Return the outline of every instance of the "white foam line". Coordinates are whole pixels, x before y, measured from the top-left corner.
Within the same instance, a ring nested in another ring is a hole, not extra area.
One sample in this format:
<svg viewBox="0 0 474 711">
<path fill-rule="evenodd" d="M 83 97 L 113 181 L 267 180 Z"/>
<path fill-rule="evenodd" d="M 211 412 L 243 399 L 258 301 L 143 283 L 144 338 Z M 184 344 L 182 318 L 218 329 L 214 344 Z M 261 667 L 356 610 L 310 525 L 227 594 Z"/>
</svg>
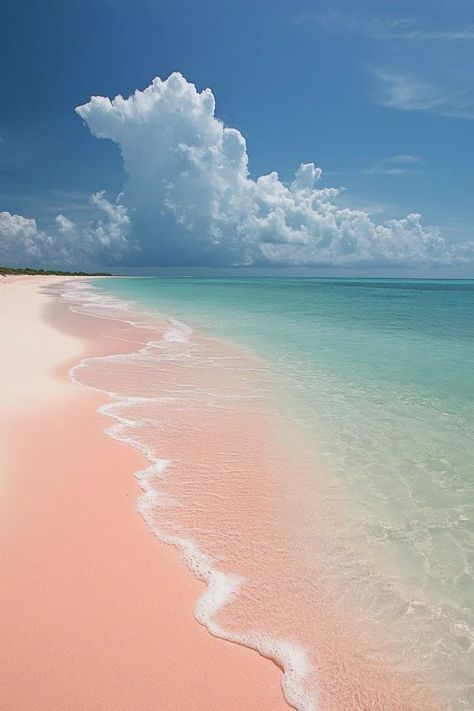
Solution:
<svg viewBox="0 0 474 711">
<path fill-rule="evenodd" d="M 239 590 L 246 582 L 239 576 L 218 570 L 209 556 L 199 549 L 194 541 L 178 536 L 165 535 L 157 526 L 154 515 L 159 508 L 168 505 L 171 500 L 154 486 L 155 480 L 164 477 L 171 461 L 157 457 L 151 448 L 125 432 L 140 427 L 143 421 L 129 419 L 121 416 L 120 411 L 134 405 L 164 402 L 173 398 L 157 398 L 125 396 L 96 387 L 85 385 L 110 397 L 112 402 L 101 405 L 97 411 L 116 420 L 115 424 L 106 429 L 106 434 L 113 439 L 129 445 L 139 451 L 149 464 L 135 475 L 143 492 L 137 502 L 137 508 L 152 532 L 159 540 L 176 547 L 190 570 L 208 585 L 197 601 L 194 608 L 194 616 L 214 636 L 256 650 L 263 656 L 274 661 L 282 670 L 282 689 L 287 703 L 298 711 L 317 711 L 316 695 L 305 689 L 305 683 L 312 669 L 306 652 L 301 646 L 286 640 L 274 639 L 260 632 L 235 633 L 225 629 L 215 619 L 218 612 L 236 598 Z M 113 358 L 115 356 L 100 356 L 84 359 L 69 371 L 70 379 L 79 385 L 84 386 L 76 376 L 77 371 L 87 366 L 89 362 Z M 178 342 L 186 342 L 194 331 L 187 327 L 179 332 L 186 338 Z M 187 325 L 171 320 L 172 327 Z M 149 344 L 129 358 L 147 349 Z M 167 338 L 165 333 L 164 340 L 173 341 L 175 337 Z M 89 315 L 97 316 L 89 311 Z"/>
</svg>

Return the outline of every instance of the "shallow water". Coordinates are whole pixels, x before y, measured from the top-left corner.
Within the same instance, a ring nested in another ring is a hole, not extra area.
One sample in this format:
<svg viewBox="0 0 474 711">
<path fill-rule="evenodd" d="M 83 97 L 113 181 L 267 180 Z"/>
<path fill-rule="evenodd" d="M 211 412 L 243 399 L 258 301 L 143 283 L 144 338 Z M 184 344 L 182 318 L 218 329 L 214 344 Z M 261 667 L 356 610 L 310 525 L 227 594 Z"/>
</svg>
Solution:
<svg viewBox="0 0 474 711">
<path fill-rule="evenodd" d="M 474 417 L 474 282 L 283 279 L 181 279 L 106 279 L 93 282 L 103 296 L 104 315 L 111 313 L 106 292 L 127 300 L 149 314 L 174 316 L 181 323 L 143 357 L 126 361 L 127 383 L 123 380 L 123 362 L 94 362 L 94 383 L 108 381 L 108 389 L 128 396 L 160 398 L 159 408 L 147 402 L 121 403 L 122 415 L 134 430 L 140 421 L 140 442 L 156 449 L 153 455 L 177 462 L 167 480 L 167 517 L 159 520 L 169 536 L 183 534 L 229 573 L 246 580 L 235 600 L 217 615 L 224 627 L 288 640 L 307 651 L 320 686 L 340 662 L 339 679 L 353 675 L 359 706 L 339 703 L 332 708 L 427 708 L 419 696 L 377 697 L 377 682 L 383 683 L 383 670 L 373 689 L 363 689 L 386 663 L 392 676 L 415 669 L 411 687 L 427 685 L 434 689 L 441 708 L 462 708 L 474 704 L 472 660 Z M 233 441 L 236 419 L 249 451 L 248 461 L 230 462 L 241 443 Z M 262 471 L 273 471 L 270 492 L 253 482 L 256 460 Z M 215 467 L 207 472 L 209 457 L 199 460 L 203 437 L 210 437 L 205 451 L 217 454 Z M 234 343 L 241 349 L 239 357 L 212 336 Z M 196 433 L 192 410 L 202 413 L 202 429 Z M 277 441 L 285 446 L 261 450 L 261 442 Z M 338 663 L 329 648 L 345 650 Z M 363 665 L 351 664 L 350 646 Z M 198 337 L 181 325 L 190 324 Z M 249 497 L 258 503 L 249 510 Z M 180 461 L 196 465 L 178 467 Z M 322 706 L 331 707 L 326 695 Z M 266 577 L 261 574 L 270 559 Z"/>
</svg>

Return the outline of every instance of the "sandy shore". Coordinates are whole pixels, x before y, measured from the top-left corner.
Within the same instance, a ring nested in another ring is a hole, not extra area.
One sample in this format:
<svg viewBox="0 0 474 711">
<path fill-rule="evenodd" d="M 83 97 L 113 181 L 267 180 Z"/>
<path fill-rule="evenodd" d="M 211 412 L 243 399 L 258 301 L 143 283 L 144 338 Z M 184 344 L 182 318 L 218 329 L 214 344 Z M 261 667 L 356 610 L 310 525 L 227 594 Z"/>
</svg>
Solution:
<svg viewBox="0 0 474 711">
<path fill-rule="evenodd" d="M 68 381 L 67 367 L 88 354 L 123 351 L 125 343 L 101 339 L 99 329 L 90 331 L 87 318 L 75 316 L 60 330 L 42 317 L 51 298 L 41 293 L 41 287 L 63 278 L 7 278 L 0 281 L 0 328 L 2 333 L 0 423 L 0 562 L 1 568 L 0 613 L 2 628 L 0 643 L 0 708 L 12 711 L 66 711 L 175 710 L 276 711 L 288 708 L 281 694 L 279 668 L 253 651 L 214 638 L 192 618 L 192 608 L 203 586 L 185 568 L 175 550 L 155 540 L 136 511 L 138 488 L 132 473 L 144 466 L 139 454 L 105 436 L 103 431 L 108 422 L 95 412 L 103 397 Z"/>
</svg>

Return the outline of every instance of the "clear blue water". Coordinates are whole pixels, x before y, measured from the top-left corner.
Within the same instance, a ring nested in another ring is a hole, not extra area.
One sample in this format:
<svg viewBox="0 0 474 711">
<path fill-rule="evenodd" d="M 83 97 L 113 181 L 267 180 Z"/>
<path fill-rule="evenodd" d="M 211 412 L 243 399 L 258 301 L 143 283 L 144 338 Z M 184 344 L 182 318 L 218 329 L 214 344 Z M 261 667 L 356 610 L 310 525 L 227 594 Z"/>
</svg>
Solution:
<svg viewBox="0 0 474 711">
<path fill-rule="evenodd" d="M 474 704 L 473 615 L 474 589 L 474 281 L 277 278 L 205 278 L 115 279 L 96 280 L 95 285 L 117 296 L 137 302 L 144 310 L 161 315 L 171 315 L 200 329 L 211 336 L 223 337 L 263 357 L 276 378 L 275 402 L 305 437 L 317 453 L 352 526 L 365 540 L 372 559 L 402 597 L 426 610 L 416 642 L 424 656 L 433 656 L 433 667 L 448 668 L 456 690 L 450 709 Z"/>
</svg>

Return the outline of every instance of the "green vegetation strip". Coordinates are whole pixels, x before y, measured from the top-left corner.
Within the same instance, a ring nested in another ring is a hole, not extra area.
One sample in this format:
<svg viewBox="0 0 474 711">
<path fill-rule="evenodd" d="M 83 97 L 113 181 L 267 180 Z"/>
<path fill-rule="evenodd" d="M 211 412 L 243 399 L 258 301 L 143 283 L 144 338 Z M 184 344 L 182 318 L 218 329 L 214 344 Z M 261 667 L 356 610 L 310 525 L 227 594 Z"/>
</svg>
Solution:
<svg viewBox="0 0 474 711">
<path fill-rule="evenodd" d="M 26 268 L 18 268 L 0 267 L 0 276 L 15 275 L 49 275 L 72 276 L 112 276 L 110 273 L 102 272 L 89 273 L 80 271 L 74 272 L 70 271 L 50 270 Z"/>
</svg>

